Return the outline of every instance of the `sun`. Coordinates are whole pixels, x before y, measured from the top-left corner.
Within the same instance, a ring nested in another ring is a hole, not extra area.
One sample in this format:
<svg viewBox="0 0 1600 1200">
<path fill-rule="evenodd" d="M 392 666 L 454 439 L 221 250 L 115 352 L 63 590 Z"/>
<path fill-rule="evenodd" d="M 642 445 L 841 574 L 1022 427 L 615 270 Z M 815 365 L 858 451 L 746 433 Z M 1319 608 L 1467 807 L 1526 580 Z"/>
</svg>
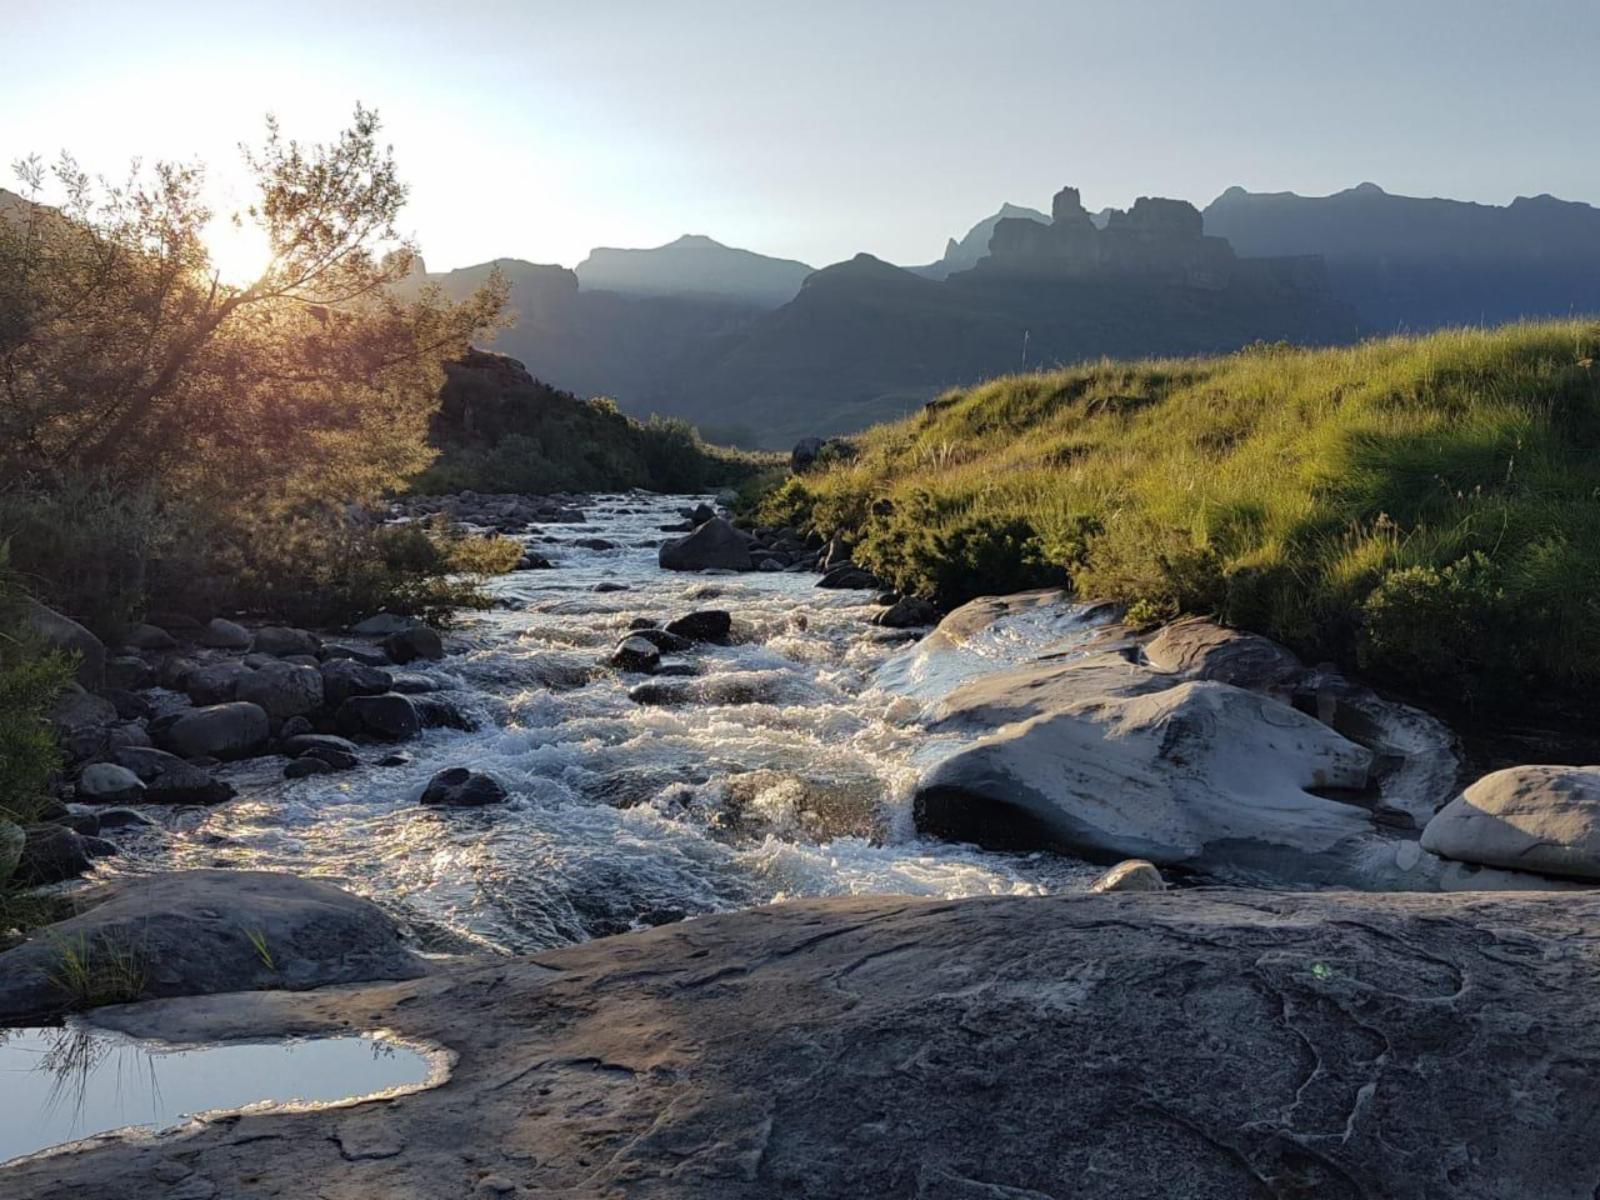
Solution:
<svg viewBox="0 0 1600 1200">
<path fill-rule="evenodd" d="M 259 279 L 270 265 L 272 257 L 270 244 L 264 230 L 247 219 L 237 222 L 229 216 L 217 216 L 206 228 L 205 241 L 212 269 L 224 284 L 243 288 Z"/>
</svg>

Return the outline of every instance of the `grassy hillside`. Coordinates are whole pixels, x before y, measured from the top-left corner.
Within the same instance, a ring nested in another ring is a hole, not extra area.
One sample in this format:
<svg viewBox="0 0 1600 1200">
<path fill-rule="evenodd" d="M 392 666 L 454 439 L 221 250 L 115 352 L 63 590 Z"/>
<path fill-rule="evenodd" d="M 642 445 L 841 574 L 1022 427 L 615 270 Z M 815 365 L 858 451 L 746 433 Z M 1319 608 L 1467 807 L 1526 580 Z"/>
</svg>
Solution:
<svg viewBox="0 0 1600 1200">
<path fill-rule="evenodd" d="M 855 460 L 788 483 L 765 499 L 765 519 L 799 521 L 859 543 L 856 557 L 899 585 L 953 604 L 974 595 L 1055 581 L 1071 582 L 1084 597 L 1125 599 L 1141 621 L 1197 610 L 1281 639 L 1312 658 L 1332 658 L 1415 691 L 1485 703 L 1590 687 L 1600 681 L 1600 365 L 1600 325 L 1588 320 L 1454 331 L 1324 351 L 1260 346 L 1222 358 L 1114 363 L 1006 378 L 943 396 L 914 418 L 868 431 Z"/>
</svg>

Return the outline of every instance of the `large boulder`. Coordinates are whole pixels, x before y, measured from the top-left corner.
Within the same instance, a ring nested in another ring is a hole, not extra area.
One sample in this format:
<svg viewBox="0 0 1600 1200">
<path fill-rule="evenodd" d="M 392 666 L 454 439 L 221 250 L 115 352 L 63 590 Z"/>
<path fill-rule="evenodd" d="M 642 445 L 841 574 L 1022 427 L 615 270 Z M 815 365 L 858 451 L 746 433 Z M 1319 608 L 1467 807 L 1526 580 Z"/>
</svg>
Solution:
<svg viewBox="0 0 1600 1200">
<path fill-rule="evenodd" d="M 117 765 L 131 770 L 145 786 L 140 801 L 147 804 L 208 806 L 223 803 L 233 798 L 236 793 L 231 785 L 215 779 L 208 771 L 166 751 L 152 748 L 132 747 L 116 751 L 112 759 Z"/>
<path fill-rule="evenodd" d="M 196 1042 L 381 1028 L 458 1053 L 447 1084 L 382 1104 L 246 1112 L 159 1137 L 112 1139 L 5 1167 L 6 1200 L 135 1200 L 179 1196 L 587 1197 L 850 1200 L 1588 1200 L 1595 1182 L 1590 1081 L 1600 1075 L 1600 964 L 1591 950 L 1600 898 L 1438 897 L 1226 890 L 937 900 L 882 896 L 797 901 L 519 956 L 440 965 L 429 979 L 304 993 L 167 1001 L 100 1012 L 96 1020 L 134 1036 Z M 249 959 L 233 920 L 192 922 L 210 949 Z M 220 886 L 218 913 L 251 924 Z"/>
<path fill-rule="evenodd" d="M 723 518 L 715 518 L 706 522 L 688 536 L 665 543 L 658 552 L 658 563 L 664 570 L 691 571 L 718 569 L 744 572 L 754 570 L 749 537 Z"/>
<path fill-rule="evenodd" d="M 668 632 L 693 642 L 726 643 L 730 636 L 732 625 L 732 615 L 724 610 L 698 610 L 669 621 L 665 628 Z"/>
<path fill-rule="evenodd" d="M 1600 880 L 1600 767 L 1528 765 L 1496 771 L 1475 782 L 1434 816 L 1424 828 L 1421 839 L 1422 848 L 1450 859 L 1496 867 Z"/>
<path fill-rule="evenodd" d="M 325 703 L 335 710 L 350 696 L 380 695 L 390 690 L 393 685 L 393 676 L 387 670 L 348 658 L 338 658 L 323 663 L 321 667 L 322 684 Z"/>
<path fill-rule="evenodd" d="M 248 650 L 252 641 L 252 635 L 243 626 L 220 617 L 214 619 L 194 634 L 193 640 L 199 645 L 211 648 L 229 650 Z"/>
<path fill-rule="evenodd" d="M 1267 638 L 1247 632 L 1231 629 L 1205 618 L 1190 618 L 1167 625 L 1144 647 L 1149 664 L 1162 671 L 1264 691 L 1285 684 L 1301 673 L 1302 665 L 1293 653 Z"/>
<path fill-rule="evenodd" d="M 320 639 L 308 631 L 291 627 L 267 626 L 256 630 L 251 648 L 254 652 L 281 657 L 297 655 L 316 655 L 321 647 Z"/>
<path fill-rule="evenodd" d="M 87 765 L 80 774 L 76 786 L 75 798 L 84 803 L 116 805 L 141 802 L 146 788 L 139 776 L 128 768 L 115 763 L 103 762 Z"/>
<path fill-rule="evenodd" d="M 345 736 L 364 736 L 383 741 L 398 742 L 417 736 L 422 730 L 422 721 L 413 702 L 404 695 L 388 693 L 380 695 L 353 696 L 345 700 L 336 712 L 336 725 Z"/>
<path fill-rule="evenodd" d="M 315 712 L 322 707 L 324 700 L 323 676 L 317 668 L 283 661 L 273 661 L 240 677 L 236 691 L 237 699 L 259 705 L 271 718 L 282 720 Z"/>
<path fill-rule="evenodd" d="M 615 649 L 609 661 L 611 665 L 623 671 L 638 673 L 652 673 L 660 663 L 661 652 L 653 641 L 648 640 L 642 635 L 651 631 L 640 631 L 622 640 Z"/>
<path fill-rule="evenodd" d="M 430 780 L 421 797 L 421 803 L 426 806 L 451 807 L 479 807 L 506 802 L 507 794 L 503 786 L 491 776 L 461 766 L 437 772 Z"/>
<path fill-rule="evenodd" d="M 24 886 L 35 886 L 59 883 L 77 878 L 91 869 L 94 858 L 115 852 L 115 847 L 96 837 L 86 836 L 67 826 L 54 824 L 38 824 L 25 827 L 25 839 L 12 876 L 13 881 Z M 0 981 L 4 977 L 4 956 L 0 954 Z M 4 983 L 0 982 L 0 993 L 4 988 Z"/>
<path fill-rule="evenodd" d="M 240 660 L 226 660 L 197 667 L 187 672 L 182 680 L 182 689 L 194 705 L 202 707 L 225 703 L 238 698 L 238 689 L 240 682 L 252 670 Z"/>
<path fill-rule="evenodd" d="M 424 964 L 403 945 L 395 925 L 375 905 L 319 880 L 259 871 L 201 870 L 122 879 L 83 899 L 88 911 L 40 931 L 30 942 L 0 955 L 0 1022 L 57 1012 L 72 1002 L 58 984 L 60 945 L 85 946 L 85 966 L 92 973 L 98 953 L 115 954 L 136 969 L 120 973 L 132 999 L 265 989 L 303 989 L 368 980 L 414 978 L 424 973 Z"/>
<path fill-rule="evenodd" d="M 71 683 L 64 690 L 52 711 L 51 722 L 61 748 L 70 761 L 79 761 L 97 757 L 109 749 L 113 730 L 121 718 L 111 700 L 90 693 L 77 683 Z"/>
<path fill-rule="evenodd" d="M 395 663 L 402 665 L 421 659 L 438 660 L 445 656 L 441 637 L 436 631 L 426 625 L 418 624 L 410 628 L 389 634 L 383 641 L 383 648 Z"/>
<path fill-rule="evenodd" d="M 159 737 L 167 749 L 184 758 L 214 758 L 226 760 L 248 757 L 264 749 L 270 735 L 270 720 L 267 712 L 260 705 L 244 701 L 236 701 L 197 709 L 184 713 L 160 731 Z"/>
<path fill-rule="evenodd" d="M 99 638 L 81 624 L 29 598 L 25 599 L 22 616 L 25 627 L 52 648 L 77 657 L 76 679 L 86 689 L 97 690 L 102 684 L 107 650 Z"/>
</svg>

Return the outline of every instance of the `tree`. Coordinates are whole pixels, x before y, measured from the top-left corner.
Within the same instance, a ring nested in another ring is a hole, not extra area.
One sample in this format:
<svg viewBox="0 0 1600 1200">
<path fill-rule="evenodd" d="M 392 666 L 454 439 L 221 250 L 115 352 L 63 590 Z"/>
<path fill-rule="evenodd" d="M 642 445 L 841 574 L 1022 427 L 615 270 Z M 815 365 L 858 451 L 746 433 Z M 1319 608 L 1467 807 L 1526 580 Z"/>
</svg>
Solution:
<svg viewBox="0 0 1600 1200">
<path fill-rule="evenodd" d="M 204 167 L 160 162 L 148 173 L 136 165 L 123 185 L 92 179 L 67 155 L 52 171 L 65 202 L 54 208 L 39 203 L 49 175 L 36 157 L 16 165 L 25 195 L 0 209 L 0 478 L 45 483 L 89 472 L 117 483 L 154 485 L 172 499 L 290 511 L 317 503 L 371 499 L 428 465 L 426 430 L 443 380 L 442 365 L 496 320 L 507 290 L 498 275 L 472 298 L 452 305 L 435 289 L 401 289 L 415 262 L 415 249 L 395 228 L 407 194 L 389 148 L 379 146 L 377 113 L 358 106 L 352 124 L 334 142 L 306 147 L 285 139 L 270 117 L 263 146 L 244 152 L 259 198 L 237 221 L 250 221 L 263 231 L 272 256 L 257 280 L 225 282 L 213 268 L 203 236 L 212 215 L 203 203 Z"/>
</svg>

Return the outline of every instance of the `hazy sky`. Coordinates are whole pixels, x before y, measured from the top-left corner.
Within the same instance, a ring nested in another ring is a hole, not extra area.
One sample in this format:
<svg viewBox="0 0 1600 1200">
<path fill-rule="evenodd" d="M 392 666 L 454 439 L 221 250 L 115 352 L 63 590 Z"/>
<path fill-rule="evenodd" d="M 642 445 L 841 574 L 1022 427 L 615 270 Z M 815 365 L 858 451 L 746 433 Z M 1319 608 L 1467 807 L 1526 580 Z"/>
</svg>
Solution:
<svg viewBox="0 0 1600 1200">
<path fill-rule="evenodd" d="M 357 99 L 379 108 L 414 194 L 407 218 L 433 270 L 504 256 L 575 264 L 592 245 L 657 245 L 687 231 L 820 265 L 865 250 L 904 264 L 936 259 L 946 239 L 1008 200 L 1044 208 L 1062 183 L 1079 185 L 1091 210 L 1151 193 L 1207 202 L 1228 185 L 1319 194 L 1371 179 L 1391 191 L 1501 202 L 1540 191 L 1600 203 L 1595 117 L 1600 113 L 1600 0 L 1010 0 L 1006 3 L 627 0 L 315 0 L 0 0 L 0 158 L 71 148 L 87 166 L 114 172 L 132 155 L 207 158 L 225 191 L 238 140 L 254 137 L 267 110 L 305 141 L 331 136 Z"/>
</svg>

